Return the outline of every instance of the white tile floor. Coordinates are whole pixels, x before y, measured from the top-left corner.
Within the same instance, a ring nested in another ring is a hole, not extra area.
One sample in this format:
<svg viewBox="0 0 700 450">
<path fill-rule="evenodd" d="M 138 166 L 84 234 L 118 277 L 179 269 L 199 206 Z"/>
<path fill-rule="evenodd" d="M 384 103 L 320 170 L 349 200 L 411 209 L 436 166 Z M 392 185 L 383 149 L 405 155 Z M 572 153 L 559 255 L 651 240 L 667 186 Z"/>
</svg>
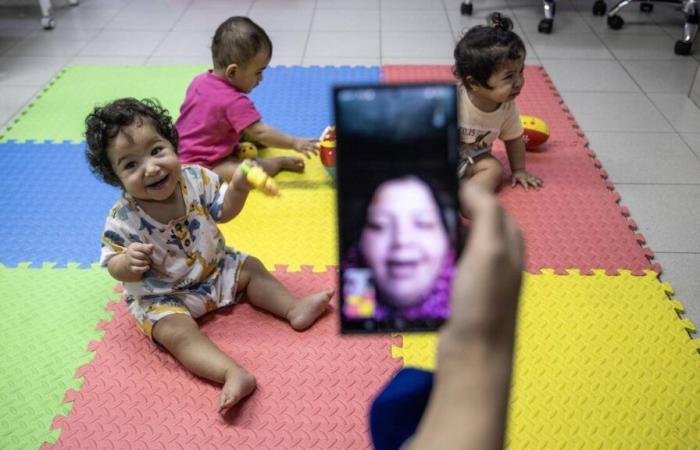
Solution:
<svg viewBox="0 0 700 450">
<path fill-rule="evenodd" d="M 208 44 L 216 25 L 229 15 L 247 14 L 264 26 L 276 44 L 273 64 L 355 64 L 374 65 L 390 63 L 450 64 L 453 42 L 463 28 L 482 22 L 485 15 L 497 9 L 512 17 L 529 50 L 528 63 L 544 65 L 582 127 L 633 216 L 664 269 L 663 279 L 672 283 L 694 322 L 700 324 L 700 110 L 687 97 L 700 57 L 700 41 L 689 58 L 673 55 L 673 42 L 680 37 L 683 18 L 676 6 L 657 4 L 652 14 L 641 13 L 635 5 L 622 12 L 627 24 L 619 32 L 607 28 L 604 18 L 591 16 L 592 0 L 558 0 L 554 34 L 541 36 L 535 29 L 542 13 L 539 0 L 475 0 L 474 17 L 460 16 L 458 0 L 82 0 L 78 7 L 69 7 L 66 0 L 55 0 L 56 29 L 44 32 L 39 25 L 39 7 L 30 0 L 0 0 L 0 127 L 4 126 L 63 65 L 72 63 L 125 64 L 209 63 Z"/>
</svg>

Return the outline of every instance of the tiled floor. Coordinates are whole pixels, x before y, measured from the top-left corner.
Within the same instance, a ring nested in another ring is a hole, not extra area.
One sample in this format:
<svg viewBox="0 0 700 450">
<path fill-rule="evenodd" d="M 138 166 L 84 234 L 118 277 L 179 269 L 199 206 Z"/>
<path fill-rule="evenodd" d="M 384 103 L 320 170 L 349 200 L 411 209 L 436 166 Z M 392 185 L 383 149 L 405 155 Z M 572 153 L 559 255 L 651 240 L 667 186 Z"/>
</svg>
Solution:
<svg viewBox="0 0 700 450">
<path fill-rule="evenodd" d="M 632 215 L 664 269 L 663 279 L 672 283 L 694 322 L 700 326 L 700 131 L 700 110 L 687 97 L 700 57 L 700 41 L 689 58 L 673 55 L 673 44 L 680 36 L 684 18 L 676 6 L 657 4 L 652 14 L 643 14 L 634 5 L 621 12 L 627 23 L 619 32 L 607 28 L 604 18 L 591 16 L 592 0 L 558 0 L 554 34 L 541 35 L 535 31 L 542 12 L 538 0 L 475 0 L 475 14 L 471 17 L 459 16 L 459 0 L 82 0 L 78 7 L 68 7 L 67 0 L 55 1 L 56 29 L 44 32 L 39 25 L 39 7 L 30 0 L 0 0 L 0 126 L 4 126 L 62 66 L 71 63 L 130 64 L 209 63 L 208 44 L 216 25 L 227 16 L 247 13 L 267 30 L 276 46 L 272 64 L 380 65 L 385 63 L 450 64 L 453 42 L 464 28 L 481 22 L 487 13 L 497 9 L 513 18 L 528 47 L 528 63 L 544 65 L 591 142 Z"/>
</svg>

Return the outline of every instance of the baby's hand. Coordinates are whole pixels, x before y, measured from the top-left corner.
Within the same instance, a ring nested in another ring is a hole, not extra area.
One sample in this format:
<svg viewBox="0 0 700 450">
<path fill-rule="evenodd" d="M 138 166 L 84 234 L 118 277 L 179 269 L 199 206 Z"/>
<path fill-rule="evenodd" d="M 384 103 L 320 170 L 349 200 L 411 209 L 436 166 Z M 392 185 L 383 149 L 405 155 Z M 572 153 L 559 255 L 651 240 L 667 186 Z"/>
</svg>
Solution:
<svg viewBox="0 0 700 450">
<path fill-rule="evenodd" d="M 313 155 L 317 155 L 319 151 L 318 144 L 318 139 L 307 138 L 303 138 L 295 137 L 293 147 L 296 151 L 304 154 L 308 159 Z"/>
<path fill-rule="evenodd" d="M 535 175 L 530 173 L 523 169 L 520 169 L 513 172 L 512 179 L 512 187 L 514 187 L 518 184 L 521 184 L 527 192 L 529 186 L 533 186 L 536 190 L 543 186 L 543 182 L 540 178 Z"/>
<path fill-rule="evenodd" d="M 235 171 L 233 175 L 232 179 L 230 183 L 230 187 L 236 190 L 243 192 L 247 192 L 251 191 L 255 187 L 247 180 L 247 176 L 242 165 L 245 164 L 250 168 L 260 166 L 255 160 L 250 159 L 246 159 L 239 166 Z"/>
<path fill-rule="evenodd" d="M 241 164 L 234 175 L 233 183 L 238 182 L 236 175 L 240 173 L 240 175 L 238 175 L 244 179 L 240 182 L 240 186 L 234 188 L 247 191 L 248 193 L 253 187 L 260 190 L 267 195 L 275 196 L 279 194 L 277 185 L 271 177 L 264 170 L 258 163 L 252 160 L 244 160 Z"/>
<path fill-rule="evenodd" d="M 151 258 L 154 248 L 154 244 L 135 243 L 137 242 L 129 244 L 125 253 L 125 262 L 127 270 L 132 273 L 140 275 L 149 270 L 151 266 Z"/>
</svg>

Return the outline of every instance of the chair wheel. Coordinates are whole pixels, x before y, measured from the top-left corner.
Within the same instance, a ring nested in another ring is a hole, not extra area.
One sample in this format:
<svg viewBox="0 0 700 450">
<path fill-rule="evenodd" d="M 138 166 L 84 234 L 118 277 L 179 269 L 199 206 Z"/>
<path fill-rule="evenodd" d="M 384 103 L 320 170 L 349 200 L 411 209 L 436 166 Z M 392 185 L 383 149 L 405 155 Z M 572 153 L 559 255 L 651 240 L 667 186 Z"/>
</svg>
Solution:
<svg viewBox="0 0 700 450">
<path fill-rule="evenodd" d="M 692 43 L 679 40 L 680 41 L 676 41 L 674 48 L 674 53 L 678 55 L 688 55 L 691 53 Z"/>
<path fill-rule="evenodd" d="M 45 17 L 41 19 L 41 26 L 46 30 L 50 30 L 54 28 L 55 26 L 55 22 L 53 18 L 49 17 Z"/>
<path fill-rule="evenodd" d="M 624 24 L 624 20 L 618 15 L 614 15 L 607 18 L 607 22 L 608 26 L 612 29 L 617 30 L 622 28 Z"/>
<path fill-rule="evenodd" d="M 640 11 L 647 13 L 649 13 L 653 11 L 654 5 L 651 3 L 646 2 L 642 2 L 640 5 Z"/>
<path fill-rule="evenodd" d="M 538 32 L 546 34 L 550 34 L 552 30 L 553 26 L 553 19 L 543 19 L 539 22 L 538 27 Z"/>
<path fill-rule="evenodd" d="M 471 4 L 462 3 L 460 7 L 461 16 L 462 15 L 469 15 L 471 16 L 473 12 L 473 5 Z"/>
<path fill-rule="evenodd" d="M 593 5 L 592 11 L 593 15 L 597 16 L 601 16 L 605 14 L 607 9 L 607 6 L 605 2 L 601 0 L 597 0 Z"/>
</svg>

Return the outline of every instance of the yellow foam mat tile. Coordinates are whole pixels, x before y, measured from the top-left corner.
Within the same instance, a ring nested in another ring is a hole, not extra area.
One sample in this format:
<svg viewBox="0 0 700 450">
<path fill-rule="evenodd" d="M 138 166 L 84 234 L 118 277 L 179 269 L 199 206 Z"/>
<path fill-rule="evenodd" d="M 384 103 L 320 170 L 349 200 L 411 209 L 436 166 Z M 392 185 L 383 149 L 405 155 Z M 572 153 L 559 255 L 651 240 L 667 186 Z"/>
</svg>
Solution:
<svg viewBox="0 0 700 450">
<path fill-rule="evenodd" d="M 316 156 L 306 162 L 306 171 L 302 174 L 283 172 L 274 177 L 280 188 L 281 197 L 268 197 L 257 191 L 252 191 L 240 215 L 220 227 L 228 245 L 258 257 L 268 269 L 273 270 L 278 265 L 286 265 L 288 271 L 298 271 L 303 266 L 311 266 L 313 271 L 326 271 L 328 266 L 338 264 L 337 252 L 336 195 L 330 176 L 326 172 Z M 294 155 L 294 152 L 266 148 L 262 153 L 263 157 L 282 155 Z"/>
<path fill-rule="evenodd" d="M 672 290 L 668 284 L 659 282 L 655 272 L 647 271 L 644 276 L 635 276 L 624 270 L 617 276 L 607 276 L 602 270 L 585 277 L 574 271 L 566 275 L 555 275 L 551 270 L 535 275 L 526 274 L 520 307 L 507 439 L 508 448 L 574 448 L 578 449 L 641 448 L 700 448 L 700 345 L 688 335 L 696 329 L 688 319 L 679 319 L 680 302 L 667 299 Z M 392 348 L 393 356 L 404 359 L 404 365 L 433 369 L 436 338 L 434 334 L 404 334 L 402 348 Z"/>
</svg>

